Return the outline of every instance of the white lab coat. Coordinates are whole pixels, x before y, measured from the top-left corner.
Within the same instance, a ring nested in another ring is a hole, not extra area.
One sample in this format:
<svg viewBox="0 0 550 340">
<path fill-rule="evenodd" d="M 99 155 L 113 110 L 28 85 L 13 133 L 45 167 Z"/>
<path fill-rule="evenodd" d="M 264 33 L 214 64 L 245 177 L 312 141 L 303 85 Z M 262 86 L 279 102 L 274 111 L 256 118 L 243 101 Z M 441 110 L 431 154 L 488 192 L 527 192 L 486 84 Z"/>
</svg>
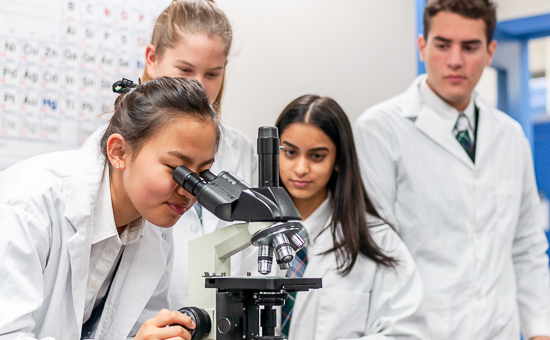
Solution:
<svg viewBox="0 0 550 340">
<path fill-rule="evenodd" d="M 174 269 L 169 293 L 170 309 L 177 310 L 188 305 L 188 241 L 235 223 L 221 220 L 207 210 L 202 208 L 202 225 L 195 208 L 191 210 L 182 216 L 173 228 L 174 243 L 175 249 Z M 220 144 L 215 156 L 215 161 L 211 169 L 213 173 L 218 174 L 222 171 L 230 171 L 255 188 L 258 184 L 257 165 L 257 156 L 252 142 L 240 132 L 228 126 L 224 126 Z M 254 249 L 248 249 L 231 257 L 232 275 L 245 275 L 242 271 L 252 267 L 257 267 L 257 258 L 246 255 Z M 241 269 L 243 256 L 247 256 L 247 260 L 252 263 Z"/>
<path fill-rule="evenodd" d="M 0 173 L 0 339 L 79 339 L 81 335 L 93 229 L 95 202 L 103 173 L 103 158 L 98 152 L 98 148 L 85 147 L 79 150 L 46 154 L 23 161 Z M 173 253 L 171 229 L 163 229 L 150 225 L 145 225 L 143 238 L 126 247 L 104 308 L 96 334 L 96 338 L 107 339 L 123 339 L 135 335 L 140 326 L 148 319 L 154 317 L 160 309 L 167 306 L 167 293 L 172 265 Z"/>
<path fill-rule="evenodd" d="M 535 335 L 550 335 L 550 285 L 548 259 L 545 253 L 548 246 L 542 227 L 540 204 L 535 181 L 530 147 L 519 124 L 505 114 L 491 107 L 474 91 L 474 100 L 480 112 L 475 166 L 449 129 L 444 129 L 441 117 L 421 100 L 419 84 L 426 79 L 424 75 L 418 77 L 406 92 L 366 111 L 353 126 L 362 173 L 369 193 L 380 209 L 383 215 L 397 226 L 400 236 L 408 247 L 422 276 L 425 292 L 428 325 L 433 339 L 518 339 L 521 329 L 527 339 Z"/>
<path fill-rule="evenodd" d="M 363 255 L 359 255 L 351 272 L 346 276 L 341 276 L 337 271 L 335 254 L 321 255 L 319 254 L 333 247 L 333 239 L 330 229 L 326 229 L 332 217 L 332 211 L 330 207 L 330 199 L 326 199 L 303 224 L 309 234 L 309 242 L 307 246 L 308 262 L 303 277 L 322 278 L 322 288 L 297 293 L 289 330 L 289 340 L 380 339 L 427 339 L 427 332 L 424 316 L 421 306 L 423 291 L 421 279 L 410 254 L 398 235 L 386 224 L 378 220 L 379 226 L 371 227 L 370 232 L 377 245 L 385 252 L 400 262 L 394 269 L 379 265 Z M 283 277 L 286 271 L 277 270 Z M 370 224 L 377 218 L 369 217 Z"/>
</svg>

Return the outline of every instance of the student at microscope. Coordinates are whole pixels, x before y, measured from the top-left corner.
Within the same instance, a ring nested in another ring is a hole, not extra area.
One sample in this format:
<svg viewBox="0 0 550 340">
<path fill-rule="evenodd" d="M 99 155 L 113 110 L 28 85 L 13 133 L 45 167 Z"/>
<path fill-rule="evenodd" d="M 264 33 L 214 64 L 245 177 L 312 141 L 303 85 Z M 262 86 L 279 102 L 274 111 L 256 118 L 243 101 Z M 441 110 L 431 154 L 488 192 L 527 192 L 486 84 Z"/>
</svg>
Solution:
<svg viewBox="0 0 550 340">
<path fill-rule="evenodd" d="M 130 336 L 136 339 L 190 339 L 190 333 L 178 324 L 192 329 L 196 326 L 186 315 L 165 309 L 173 259 L 173 246 L 171 228 L 197 200 L 172 180 L 173 168 L 183 165 L 197 172 L 208 169 L 213 162 L 220 133 L 217 114 L 209 103 L 204 87 L 197 81 L 180 78 L 159 78 L 143 84 L 116 99 L 114 114 L 97 145 L 84 145 L 80 150 L 51 153 L 28 159 L 0 172 L 0 338 L 19 339 L 125 339 Z"/>
<path fill-rule="evenodd" d="M 218 110 L 220 109 L 225 79 L 225 72 L 232 41 L 232 27 L 225 13 L 212 1 L 204 0 L 173 0 L 158 17 L 152 35 L 151 44 L 146 47 L 145 54 L 146 67 L 142 79 L 145 82 L 162 76 L 183 77 L 200 81 L 206 89 L 209 99 Z M 177 268 L 173 273 L 169 296 L 171 309 L 178 309 L 188 304 L 188 284 L 187 273 L 188 253 L 188 241 L 231 224 L 221 220 L 198 204 L 194 209 L 185 214 L 173 228 L 175 250 L 174 267 Z M 257 158 L 253 143 L 239 131 L 228 126 L 223 126 L 221 141 L 211 170 L 216 174 L 224 170 L 231 171 L 246 182 L 254 186 L 257 184 Z M 241 252 L 231 258 L 232 273 L 240 273 Z M 104 130 L 104 126 L 94 133 L 86 143 L 96 143 Z"/>
<path fill-rule="evenodd" d="M 427 335 L 424 317 L 420 309 L 423 288 L 418 271 L 407 249 L 393 229 L 379 215 L 369 199 L 362 182 L 349 120 L 339 105 L 331 98 L 307 95 L 296 99 L 286 107 L 277 120 L 281 144 L 284 148 L 280 155 L 280 179 L 303 218 L 308 241 L 305 250 L 298 251 L 290 269 L 286 273 L 286 277 L 300 277 L 323 278 L 323 289 L 300 292 L 289 298 L 281 313 L 281 331 L 292 340 L 379 339 L 391 339 L 399 335 L 401 339 L 425 339 Z"/>
</svg>

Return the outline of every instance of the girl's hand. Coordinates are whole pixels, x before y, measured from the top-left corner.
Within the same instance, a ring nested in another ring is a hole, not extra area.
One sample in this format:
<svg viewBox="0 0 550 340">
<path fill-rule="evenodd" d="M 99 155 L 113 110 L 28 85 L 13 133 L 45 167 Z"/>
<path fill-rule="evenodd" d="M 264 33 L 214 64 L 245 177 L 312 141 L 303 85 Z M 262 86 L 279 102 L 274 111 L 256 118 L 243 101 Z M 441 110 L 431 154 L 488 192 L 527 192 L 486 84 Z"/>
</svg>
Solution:
<svg viewBox="0 0 550 340">
<path fill-rule="evenodd" d="M 134 339 L 137 340 L 162 340 L 166 339 L 175 340 L 191 340 L 191 335 L 188 330 L 179 325 L 183 325 L 189 329 L 195 329 L 195 323 L 186 315 L 177 311 L 171 311 L 167 309 L 162 309 L 155 317 L 146 321 L 139 330 Z"/>
</svg>

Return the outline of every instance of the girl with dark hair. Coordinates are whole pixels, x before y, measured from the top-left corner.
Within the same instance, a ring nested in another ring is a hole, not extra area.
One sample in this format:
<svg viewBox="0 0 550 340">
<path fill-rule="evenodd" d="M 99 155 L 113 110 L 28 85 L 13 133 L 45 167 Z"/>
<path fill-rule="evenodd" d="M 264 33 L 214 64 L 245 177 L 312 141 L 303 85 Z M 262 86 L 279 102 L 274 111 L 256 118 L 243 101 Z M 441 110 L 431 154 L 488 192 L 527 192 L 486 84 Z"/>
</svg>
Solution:
<svg viewBox="0 0 550 340">
<path fill-rule="evenodd" d="M 323 289 L 297 293 L 281 310 L 281 330 L 290 340 L 325 339 L 389 339 L 399 336 L 403 339 L 423 339 L 426 335 L 423 315 L 419 311 L 422 298 L 422 284 L 410 254 L 393 229 L 380 217 L 366 192 L 361 179 L 350 123 L 340 106 L 331 98 L 306 95 L 295 100 L 287 106 L 277 120 L 281 143 L 284 148 L 280 155 L 280 179 L 302 216 L 308 240 L 305 250 L 299 251 L 286 276 L 321 277 L 323 281 Z"/>
<path fill-rule="evenodd" d="M 173 0 L 157 18 L 151 40 L 145 51 L 146 68 L 142 79 L 146 81 L 162 76 L 183 77 L 200 81 L 206 89 L 210 100 L 219 113 L 223 114 L 221 108 L 226 72 L 233 35 L 229 18 L 215 2 L 210 0 Z M 232 224 L 219 219 L 198 204 L 175 225 L 173 232 L 175 248 L 174 267 L 169 293 L 170 308 L 177 309 L 188 305 L 188 241 Z M 231 171 L 246 182 L 255 185 L 257 181 L 257 164 L 254 144 L 238 130 L 224 124 L 219 149 L 216 154 L 216 161 L 212 167 L 212 172 Z M 231 257 L 232 275 L 245 274 L 240 271 L 242 252 Z"/>
<path fill-rule="evenodd" d="M 211 107 L 205 89 L 199 82 L 178 78 L 159 78 L 138 86 L 129 93 L 119 96 L 115 103 L 115 112 L 99 145 L 85 145 L 79 150 L 46 154 L 25 160 L 0 173 L 0 304 L 0 338 L 21 339 L 125 339 L 130 336 L 136 339 L 190 339 L 190 333 L 178 324 L 194 329 L 194 323 L 185 314 L 160 309 L 168 305 L 167 295 L 173 260 L 173 245 L 170 227 L 195 204 L 195 199 L 172 180 L 172 169 L 184 165 L 196 172 L 211 167 L 220 135 L 217 113 Z"/>
<path fill-rule="evenodd" d="M 172 0 L 157 18 L 149 45 L 145 48 L 145 68 L 142 80 L 145 82 L 162 76 L 181 77 L 198 80 L 205 88 L 211 103 L 220 114 L 225 81 L 225 77 L 233 35 L 229 18 L 215 2 L 210 0 Z M 231 224 L 218 218 L 210 212 L 198 205 L 188 213 L 183 216 L 174 227 L 173 233 L 175 248 L 174 267 L 179 269 L 173 272 L 169 293 L 170 307 L 175 310 L 188 305 L 188 241 Z M 229 126 L 223 126 L 223 133 L 212 170 L 215 174 L 224 171 L 231 171 L 248 183 L 255 185 L 257 181 L 257 165 L 254 144 L 239 131 Z M 231 258 L 233 274 L 243 273 L 240 269 L 242 252 Z M 103 126 L 88 139 L 87 144 L 96 144 L 105 128 Z"/>
</svg>

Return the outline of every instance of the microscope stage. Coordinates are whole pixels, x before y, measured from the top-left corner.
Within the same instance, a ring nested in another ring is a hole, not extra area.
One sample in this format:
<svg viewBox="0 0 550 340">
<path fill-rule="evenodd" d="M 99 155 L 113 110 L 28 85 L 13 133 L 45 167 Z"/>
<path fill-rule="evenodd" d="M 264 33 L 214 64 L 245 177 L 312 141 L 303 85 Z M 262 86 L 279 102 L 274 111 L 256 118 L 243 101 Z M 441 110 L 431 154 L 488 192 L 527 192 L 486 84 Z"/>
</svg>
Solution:
<svg viewBox="0 0 550 340">
<path fill-rule="evenodd" d="M 205 288 L 216 288 L 225 291 L 246 291 L 269 292 L 276 292 L 285 291 L 289 292 L 298 291 L 307 291 L 310 289 L 317 289 L 322 288 L 322 278 L 297 278 L 275 277 L 207 277 L 205 280 Z"/>
</svg>

